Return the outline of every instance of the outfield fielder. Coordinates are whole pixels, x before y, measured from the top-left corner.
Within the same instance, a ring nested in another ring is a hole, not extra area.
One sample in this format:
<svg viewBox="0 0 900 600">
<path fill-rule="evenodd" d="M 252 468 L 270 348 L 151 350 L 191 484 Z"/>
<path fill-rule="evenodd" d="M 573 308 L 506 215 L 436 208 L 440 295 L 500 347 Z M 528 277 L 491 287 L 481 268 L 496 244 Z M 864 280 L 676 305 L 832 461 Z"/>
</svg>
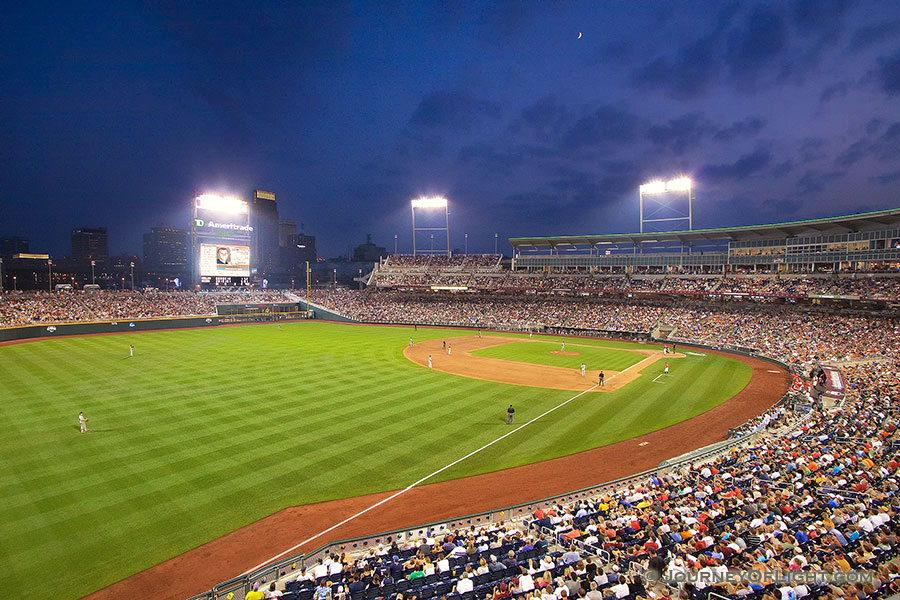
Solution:
<svg viewBox="0 0 900 600">
<path fill-rule="evenodd" d="M 78 414 L 78 419 L 80 427 L 80 433 L 86 433 L 88 430 L 86 424 L 89 419 L 85 417 L 83 411 Z"/>
<path fill-rule="evenodd" d="M 565 342 L 562 342 L 561 347 L 561 351 L 564 352 L 565 350 Z"/>
<path fill-rule="evenodd" d="M 129 347 L 130 353 L 130 357 L 133 357 L 134 347 L 132 343 Z"/>
</svg>

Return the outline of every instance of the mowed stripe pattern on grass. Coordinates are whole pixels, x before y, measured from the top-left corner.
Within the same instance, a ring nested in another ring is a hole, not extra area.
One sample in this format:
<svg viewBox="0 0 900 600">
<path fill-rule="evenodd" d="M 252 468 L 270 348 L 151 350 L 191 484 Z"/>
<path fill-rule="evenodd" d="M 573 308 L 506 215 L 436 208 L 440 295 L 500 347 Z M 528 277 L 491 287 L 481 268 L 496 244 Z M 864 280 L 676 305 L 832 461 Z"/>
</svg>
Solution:
<svg viewBox="0 0 900 600">
<path fill-rule="evenodd" d="M 269 325 L 53 340 L 0 348 L 0 416 L 7 432 L 0 444 L 0 459 L 6 468 L 0 472 L 0 587 L 7 589 L 38 580 L 48 595 L 74 599 L 287 506 L 392 489 L 399 489 L 504 433 L 505 405 L 516 403 L 518 419 L 528 419 L 569 397 L 571 393 L 482 382 L 431 371 L 406 361 L 401 353 L 411 335 L 415 341 L 470 333 L 438 330 L 298 323 L 281 326 Z M 575 402 L 541 422 L 539 429 L 509 438 L 441 475 L 449 479 L 572 453 L 635 435 L 628 427 L 659 428 L 723 402 L 747 382 L 734 360 L 706 357 L 696 368 L 714 371 L 718 362 L 731 364 L 730 387 L 717 385 L 706 400 L 661 401 L 664 387 L 631 397 L 646 377 L 601 401 Z M 643 407 L 649 419 L 632 423 L 603 417 L 623 412 L 622 406 Z M 79 435 L 75 418 L 79 410 L 87 412 L 91 434 Z M 136 346 L 135 358 L 127 358 L 130 343 Z"/>
</svg>

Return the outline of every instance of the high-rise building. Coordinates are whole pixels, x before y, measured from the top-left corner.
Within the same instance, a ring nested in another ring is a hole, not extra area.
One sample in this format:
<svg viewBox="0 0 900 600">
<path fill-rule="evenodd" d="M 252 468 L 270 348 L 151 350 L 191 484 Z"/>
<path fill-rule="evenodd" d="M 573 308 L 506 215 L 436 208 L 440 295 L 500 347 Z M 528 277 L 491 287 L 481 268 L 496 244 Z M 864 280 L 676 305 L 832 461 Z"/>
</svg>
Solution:
<svg viewBox="0 0 900 600">
<path fill-rule="evenodd" d="M 0 256 L 11 256 L 22 253 L 29 253 L 29 241 L 27 238 L 15 236 L 0 238 Z"/>
<path fill-rule="evenodd" d="M 252 197 L 251 216 L 253 223 L 253 247 L 251 251 L 251 258 L 258 277 L 268 277 L 276 271 L 278 265 L 279 231 L 279 221 L 277 205 L 274 193 L 262 190 L 254 190 Z"/>
<path fill-rule="evenodd" d="M 72 231 L 71 236 L 71 251 L 73 263 L 80 268 L 89 265 L 91 261 L 95 261 L 97 265 L 105 264 L 109 258 L 108 241 L 107 228 L 80 228 Z"/>
<path fill-rule="evenodd" d="M 143 235 L 143 250 L 144 266 L 149 273 L 165 277 L 177 277 L 186 275 L 188 263 L 188 251 L 189 247 L 187 231 L 166 227 L 153 227 L 150 232 Z"/>
<path fill-rule="evenodd" d="M 297 231 L 297 222 L 293 220 L 286 220 L 283 219 L 279 220 L 278 239 L 278 243 L 279 247 L 286 247 L 290 245 L 292 236 L 296 235 Z"/>
</svg>

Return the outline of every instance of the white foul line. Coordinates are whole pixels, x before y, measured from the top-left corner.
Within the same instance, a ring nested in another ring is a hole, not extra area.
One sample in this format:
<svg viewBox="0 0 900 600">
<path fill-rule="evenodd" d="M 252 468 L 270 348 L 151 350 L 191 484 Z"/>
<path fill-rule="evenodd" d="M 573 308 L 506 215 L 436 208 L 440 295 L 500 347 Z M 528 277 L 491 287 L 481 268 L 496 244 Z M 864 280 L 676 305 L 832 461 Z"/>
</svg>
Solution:
<svg viewBox="0 0 900 600">
<path fill-rule="evenodd" d="M 653 359 L 655 360 L 659 358 L 652 355 L 646 358 L 615 374 L 609 377 L 610 380 L 630 370 L 631 369 L 636 367 L 647 361 Z"/>
<path fill-rule="evenodd" d="M 598 387 L 597 383 L 595 385 L 548 410 L 529 421 L 449 464 L 409 485 L 405 488 L 326 529 L 316 534 L 275 556 L 246 571 L 241 575 L 246 575 L 274 561 L 320 537 L 405 493 L 418 485 L 493 445 L 529 425 Z"/>
</svg>

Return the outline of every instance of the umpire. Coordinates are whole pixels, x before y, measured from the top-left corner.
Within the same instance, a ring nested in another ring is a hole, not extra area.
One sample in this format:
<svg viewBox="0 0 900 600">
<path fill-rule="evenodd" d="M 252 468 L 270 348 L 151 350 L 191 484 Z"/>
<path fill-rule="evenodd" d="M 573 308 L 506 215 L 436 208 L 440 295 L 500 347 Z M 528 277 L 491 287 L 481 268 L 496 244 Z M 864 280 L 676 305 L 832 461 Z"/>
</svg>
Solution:
<svg viewBox="0 0 900 600">
<path fill-rule="evenodd" d="M 515 411 L 514 407 L 510 404 L 507 410 L 507 422 L 506 420 L 507 425 L 512 424 Z"/>
</svg>

